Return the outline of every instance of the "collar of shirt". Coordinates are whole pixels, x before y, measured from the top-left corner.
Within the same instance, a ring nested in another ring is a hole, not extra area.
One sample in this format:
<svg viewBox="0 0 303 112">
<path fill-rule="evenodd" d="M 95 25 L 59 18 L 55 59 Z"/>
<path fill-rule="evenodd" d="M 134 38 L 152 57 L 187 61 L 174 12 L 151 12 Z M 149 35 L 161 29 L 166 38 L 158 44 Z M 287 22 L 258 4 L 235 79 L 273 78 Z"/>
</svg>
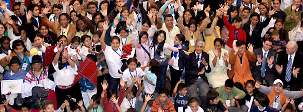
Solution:
<svg viewBox="0 0 303 112">
<path fill-rule="evenodd" d="M 288 55 L 288 61 L 291 55 L 292 59 L 293 61 L 296 53 L 297 52 L 292 53 L 294 54 Z"/>
<path fill-rule="evenodd" d="M 267 54 L 266 57 L 268 55 L 269 51 L 270 50 L 266 51 L 262 48 L 263 56 L 264 56 L 265 52 Z"/>
</svg>

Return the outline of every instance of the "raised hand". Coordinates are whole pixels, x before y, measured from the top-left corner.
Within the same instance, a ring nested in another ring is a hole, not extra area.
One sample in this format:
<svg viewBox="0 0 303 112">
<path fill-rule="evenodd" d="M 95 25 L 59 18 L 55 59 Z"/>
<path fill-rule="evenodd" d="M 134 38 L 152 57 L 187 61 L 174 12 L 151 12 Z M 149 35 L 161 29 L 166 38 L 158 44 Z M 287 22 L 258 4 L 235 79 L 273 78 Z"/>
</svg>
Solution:
<svg viewBox="0 0 303 112">
<path fill-rule="evenodd" d="M 299 74 L 300 68 L 296 68 L 294 67 L 292 72 L 294 77 L 297 78 L 298 74 Z"/>
<path fill-rule="evenodd" d="M 281 74 L 283 70 L 283 65 L 276 65 L 275 67 L 278 73 Z"/>
<path fill-rule="evenodd" d="M 261 55 L 257 55 L 257 59 L 258 63 L 262 64 L 260 63 L 262 63 L 262 56 Z"/>
<path fill-rule="evenodd" d="M 103 26 L 103 30 L 107 30 L 109 28 L 108 23 L 108 21 L 104 21 L 102 25 Z"/>
<path fill-rule="evenodd" d="M 80 107 L 84 106 L 83 105 L 83 100 L 81 100 L 76 104 Z"/>
<path fill-rule="evenodd" d="M 149 94 L 147 95 L 145 95 L 145 102 L 147 102 L 151 100 L 152 96 Z"/>
<path fill-rule="evenodd" d="M 101 83 L 103 90 L 106 90 L 108 88 L 108 84 L 106 80 L 102 80 L 104 81 Z"/>
<path fill-rule="evenodd" d="M 274 56 L 271 56 L 267 61 L 268 64 L 271 65 L 274 63 Z"/>
<path fill-rule="evenodd" d="M 229 57 L 228 58 L 228 53 L 224 53 L 223 59 L 225 60 L 223 61 L 228 61 Z"/>
<path fill-rule="evenodd" d="M 4 1 L 3 0 L 0 4 L 0 8 L 4 9 L 3 10 L 7 9 L 6 2 Z"/>
<path fill-rule="evenodd" d="M 261 86 L 262 85 L 258 82 L 256 82 L 255 85 L 256 88 L 260 88 Z"/>
<path fill-rule="evenodd" d="M 123 80 L 120 80 L 120 85 L 122 88 L 125 87 L 125 83 L 127 83 Z"/>
</svg>

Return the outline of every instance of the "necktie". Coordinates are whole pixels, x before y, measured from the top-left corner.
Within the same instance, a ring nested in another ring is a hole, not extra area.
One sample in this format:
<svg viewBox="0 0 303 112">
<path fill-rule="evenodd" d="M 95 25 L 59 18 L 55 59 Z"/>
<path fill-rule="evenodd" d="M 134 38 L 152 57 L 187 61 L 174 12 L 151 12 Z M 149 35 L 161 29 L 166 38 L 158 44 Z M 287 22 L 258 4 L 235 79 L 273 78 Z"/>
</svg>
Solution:
<svg viewBox="0 0 303 112">
<path fill-rule="evenodd" d="M 198 65 L 198 69 L 200 66 L 201 54 L 196 55 L 198 56 L 197 59 Z"/>
<path fill-rule="evenodd" d="M 267 56 L 266 58 L 267 53 L 264 53 L 262 61 L 261 70 L 261 77 L 264 78 L 265 77 L 266 67 L 267 62 L 266 64 Z"/>
<path fill-rule="evenodd" d="M 291 75 L 292 69 L 291 71 L 292 65 L 292 56 L 290 56 L 290 57 L 287 64 L 286 73 L 285 79 L 288 83 L 291 79 Z"/>
</svg>

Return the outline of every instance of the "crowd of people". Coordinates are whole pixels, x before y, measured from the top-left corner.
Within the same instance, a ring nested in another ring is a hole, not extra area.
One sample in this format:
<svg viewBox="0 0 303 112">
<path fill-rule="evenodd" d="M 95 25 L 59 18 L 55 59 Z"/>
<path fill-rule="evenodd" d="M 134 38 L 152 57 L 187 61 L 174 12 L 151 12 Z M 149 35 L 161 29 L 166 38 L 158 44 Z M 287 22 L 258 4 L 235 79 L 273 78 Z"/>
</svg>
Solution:
<svg viewBox="0 0 303 112">
<path fill-rule="evenodd" d="M 0 2 L 0 69 L 1 83 L 0 112 L 6 112 L 156 112 L 286 112 L 303 111 L 303 12 L 303 0 L 10 0 Z"/>
</svg>

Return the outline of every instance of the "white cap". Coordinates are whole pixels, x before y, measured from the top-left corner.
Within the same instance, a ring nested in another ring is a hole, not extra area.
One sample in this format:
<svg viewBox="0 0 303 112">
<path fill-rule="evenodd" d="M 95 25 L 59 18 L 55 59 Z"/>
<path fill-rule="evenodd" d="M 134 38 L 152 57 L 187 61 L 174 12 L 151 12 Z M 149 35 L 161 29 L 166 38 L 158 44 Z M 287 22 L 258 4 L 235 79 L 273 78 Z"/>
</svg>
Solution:
<svg viewBox="0 0 303 112">
<path fill-rule="evenodd" d="M 283 84 L 283 83 L 280 79 L 276 79 L 273 83 L 274 85 L 280 83 L 281 83 L 282 86 Z"/>
</svg>

